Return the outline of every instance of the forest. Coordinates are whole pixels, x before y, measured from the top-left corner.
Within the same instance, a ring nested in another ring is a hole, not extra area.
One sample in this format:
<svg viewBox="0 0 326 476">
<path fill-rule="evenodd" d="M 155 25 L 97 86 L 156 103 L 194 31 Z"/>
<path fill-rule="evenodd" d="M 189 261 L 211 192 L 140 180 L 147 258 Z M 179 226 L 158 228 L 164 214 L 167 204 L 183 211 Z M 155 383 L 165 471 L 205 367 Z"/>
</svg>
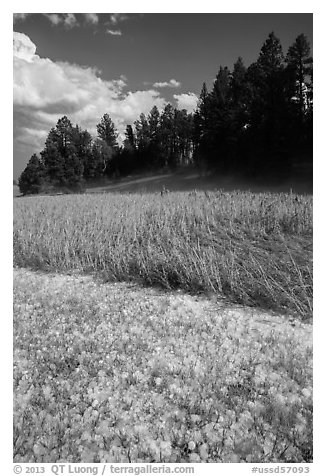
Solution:
<svg viewBox="0 0 326 476">
<path fill-rule="evenodd" d="M 56 189 L 68 192 L 82 192 L 87 184 L 132 174 L 168 170 L 172 172 L 180 167 L 195 166 L 203 173 L 240 175 L 251 180 L 267 177 L 279 180 L 290 176 L 294 166 L 298 166 L 303 161 L 312 163 L 313 131 L 313 64 L 310 45 L 304 33 L 298 36 L 285 54 L 279 39 L 272 31 L 262 46 L 257 60 L 246 68 L 241 57 L 237 59 L 231 72 L 227 66 L 220 66 L 211 90 L 203 82 L 196 110 L 192 113 L 175 108 L 169 102 L 161 112 L 155 105 L 148 115 L 141 113 L 138 120 L 126 126 L 123 145 L 119 145 L 118 133 L 109 111 L 103 115 L 96 127 L 98 137 L 94 137 L 85 129 L 72 123 L 67 116 L 63 116 L 49 132 L 43 149 L 40 154 L 33 154 L 19 178 L 18 184 L 22 195 L 44 193 Z"/>
</svg>

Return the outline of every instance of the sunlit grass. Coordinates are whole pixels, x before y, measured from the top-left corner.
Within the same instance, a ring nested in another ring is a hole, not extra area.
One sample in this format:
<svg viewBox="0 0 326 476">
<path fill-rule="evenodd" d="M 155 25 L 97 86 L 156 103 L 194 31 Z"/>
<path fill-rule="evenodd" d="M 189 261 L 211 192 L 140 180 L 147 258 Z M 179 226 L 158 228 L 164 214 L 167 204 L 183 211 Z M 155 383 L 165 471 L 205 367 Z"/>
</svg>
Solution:
<svg viewBox="0 0 326 476">
<path fill-rule="evenodd" d="M 21 198 L 14 201 L 14 263 L 18 266 L 60 271 L 75 270 L 90 272 L 99 272 L 109 280 L 134 280 L 151 285 L 159 285 L 167 289 L 180 288 L 192 292 L 203 292 L 224 295 L 235 302 L 298 314 L 303 318 L 312 317 L 312 197 L 287 194 L 256 194 L 240 192 L 225 193 L 219 192 L 168 193 L 167 194 L 127 195 L 116 194 L 52 197 Z"/>
</svg>

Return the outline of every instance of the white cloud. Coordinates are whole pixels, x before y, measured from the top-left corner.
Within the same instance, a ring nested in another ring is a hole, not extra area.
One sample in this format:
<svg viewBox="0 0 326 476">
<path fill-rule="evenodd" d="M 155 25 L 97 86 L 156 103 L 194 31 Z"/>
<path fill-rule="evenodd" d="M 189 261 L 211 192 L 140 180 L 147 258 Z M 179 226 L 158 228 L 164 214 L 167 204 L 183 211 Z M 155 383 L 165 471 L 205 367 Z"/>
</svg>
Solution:
<svg viewBox="0 0 326 476">
<path fill-rule="evenodd" d="M 17 21 L 21 21 L 25 20 L 25 18 L 31 14 L 28 13 L 13 13 L 13 20 L 15 24 Z"/>
<path fill-rule="evenodd" d="M 107 29 L 106 32 L 107 34 L 115 36 L 121 36 L 122 34 L 123 33 L 119 30 L 113 30 Z"/>
<path fill-rule="evenodd" d="M 180 109 L 186 109 L 188 113 L 192 112 L 196 109 L 198 100 L 198 98 L 196 94 L 189 92 L 187 93 L 180 94 L 178 95 L 174 94 L 173 96 L 177 103 L 177 108 Z"/>
<path fill-rule="evenodd" d="M 182 84 L 174 79 L 171 79 L 170 81 L 170 85 L 174 87 L 178 87 Z"/>
<path fill-rule="evenodd" d="M 62 24 L 68 28 L 72 28 L 79 25 L 75 14 L 71 13 L 43 13 L 42 15 L 48 19 L 52 25 L 56 26 Z M 98 24 L 99 18 L 96 13 L 86 13 L 82 14 L 87 23 L 94 25 Z M 14 13 L 13 18 L 14 24 L 18 22 L 26 19 L 26 17 L 32 15 L 31 13 Z"/>
<path fill-rule="evenodd" d="M 127 79 L 123 77 L 108 81 L 101 78 L 97 69 L 64 62 L 55 62 L 48 58 L 41 58 L 36 53 L 36 45 L 24 34 L 14 32 L 14 153 L 17 158 L 21 157 L 21 169 L 25 166 L 31 155 L 43 149 L 46 136 L 50 129 L 55 126 L 60 117 L 67 115 L 72 122 L 88 129 L 91 134 L 96 135 L 96 127 L 104 113 L 109 113 L 119 132 L 123 133 L 127 124 L 137 120 L 142 111 L 147 115 L 155 104 L 161 110 L 166 102 L 159 92 L 153 89 L 141 91 L 126 91 Z"/>
<path fill-rule="evenodd" d="M 137 119 L 141 113 L 148 114 L 154 105 L 156 105 L 160 111 L 163 109 L 166 103 L 166 100 L 160 96 L 160 93 L 154 90 L 145 90 L 143 91 L 128 92 L 127 94 L 118 106 L 121 110 L 121 117 L 125 119 L 130 122 L 132 122 Z M 137 111 L 137 114 L 134 112 Z"/>
<path fill-rule="evenodd" d="M 169 80 L 171 81 L 165 82 L 157 82 L 152 85 L 157 88 L 162 88 L 169 87 L 176 88 L 182 86 L 180 85 L 182 84 L 174 79 Z"/>
<path fill-rule="evenodd" d="M 72 27 L 77 25 L 78 23 L 76 18 L 74 14 L 72 13 L 68 13 L 64 15 L 64 23 L 66 26 L 71 28 Z"/>
<path fill-rule="evenodd" d="M 13 39 L 13 49 L 14 57 L 30 62 L 35 57 L 36 47 L 34 43 L 33 43 L 28 36 L 22 33 L 15 32 Z"/>
<path fill-rule="evenodd" d="M 32 145 L 37 149 L 39 145 L 40 142 L 44 142 L 47 136 L 48 132 L 49 131 L 43 130 L 35 130 L 35 129 L 25 126 L 21 128 L 21 134 L 16 137 L 16 141 L 21 144 L 29 146 Z"/>
<path fill-rule="evenodd" d="M 55 25 L 63 24 L 68 28 L 73 28 L 74 26 L 78 26 L 78 23 L 76 18 L 74 14 L 72 13 L 65 13 L 61 14 L 53 13 L 44 13 L 46 14 L 42 14 L 51 22 L 51 24 L 57 26 Z"/>
<path fill-rule="evenodd" d="M 84 14 L 85 20 L 89 23 L 94 24 L 98 24 L 99 20 L 99 18 L 97 14 L 95 13 L 86 13 Z"/>
<path fill-rule="evenodd" d="M 63 21 L 62 18 L 62 17 L 55 13 L 50 13 L 52 14 L 44 14 L 44 15 L 53 25 L 57 25 L 59 24 Z"/>
<path fill-rule="evenodd" d="M 121 22 L 126 20 L 130 17 L 128 15 L 119 13 L 114 13 L 110 15 L 110 21 L 107 23 L 111 23 L 112 25 L 116 25 Z"/>
</svg>

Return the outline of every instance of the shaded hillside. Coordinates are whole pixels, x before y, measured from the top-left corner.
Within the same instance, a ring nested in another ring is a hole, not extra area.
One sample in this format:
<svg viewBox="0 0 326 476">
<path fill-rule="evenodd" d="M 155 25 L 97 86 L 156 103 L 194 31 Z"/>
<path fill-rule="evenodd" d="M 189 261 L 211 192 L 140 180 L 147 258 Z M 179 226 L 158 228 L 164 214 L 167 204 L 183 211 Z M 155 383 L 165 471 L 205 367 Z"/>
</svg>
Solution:
<svg viewBox="0 0 326 476">
<path fill-rule="evenodd" d="M 248 181 L 232 176 L 224 176 L 212 175 L 203 177 L 195 168 L 188 168 L 174 174 L 170 173 L 150 175 L 145 176 L 141 175 L 130 176 L 124 179 L 111 181 L 104 185 L 93 186 L 86 189 L 87 193 L 103 193 L 107 192 L 136 193 L 150 193 L 162 191 L 164 188 L 170 191 L 190 191 L 194 190 L 203 191 L 211 191 L 216 190 L 231 191 L 235 190 L 248 191 L 259 193 L 269 192 L 272 193 L 281 193 L 292 192 L 298 194 L 313 194 L 312 168 L 302 171 L 298 170 L 291 178 L 285 181 L 280 181 L 268 182 L 267 180 L 253 181 Z"/>
</svg>

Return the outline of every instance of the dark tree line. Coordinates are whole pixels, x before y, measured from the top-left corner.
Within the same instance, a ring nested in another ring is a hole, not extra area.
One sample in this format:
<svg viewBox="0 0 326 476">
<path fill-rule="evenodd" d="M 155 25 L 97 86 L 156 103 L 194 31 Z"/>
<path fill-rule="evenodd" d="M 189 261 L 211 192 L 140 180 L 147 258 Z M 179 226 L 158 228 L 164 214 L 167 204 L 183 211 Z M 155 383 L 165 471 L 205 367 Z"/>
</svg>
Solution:
<svg viewBox="0 0 326 476">
<path fill-rule="evenodd" d="M 124 144 L 120 148 L 116 128 L 109 115 L 105 113 L 97 127 L 97 137 L 93 138 L 88 131 L 73 125 L 66 116 L 62 117 L 50 131 L 40 156 L 33 155 L 19 178 L 19 186 L 22 193 L 37 193 L 52 187 L 76 191 L 81 190 L 86 182 L 97 181 L 104 177 L 117 177 L 136 172 L 167 169 L 171 170 L 194 163 L 200 168 L 219 173 L 241 173 L 251 177 L 264 176 L 287 176 L 291 171 L 293 160 L 305 153 L 312 157 L 313 70 L 309 42 L 304 34 L 299 35 L 284 56 L 280 41 L 272 32 L 263 44 L 257 61 L 246 68 L 241 58 L 236 61 L 232 72 L 226 67 L 220 67 L 211 91 L 203 84 L 196 111 L 191 114 L 167 104 L 161 113 L 155 105 L 148 115 L 141 114 L 138 120 L 126 127 Z"/>
<path fill-rule="evenodd" d="M 120 162 L 120 171 L 125 174 L 136 171 L 161 170 L 165 168 L 172 170 L 181 165 L 187 165 L 191 162 L 193 146 L 193 115 L 187 113 L 186 109 L 180 110 L 173 108 L 171 104 L 167 104 L 161 114 L 156 106 L 154 106 L 147 117 L 141 113 L 139 120 L 135 121 L 134 128 L 130 125 L 126 127 L 124 146 L 118 159 Z"/>
<path fill-rule="evenodd" d="M 257 60 L 246 69 L 240 57 L 235 64 L 232 72 L 226 67 L 220 67 L 211 91 L 207 90 L 206 84 L 202 86 L 198 107 L 194 115 L 194 160 L 199 164 L 204 163 L 211 169 L 225 173 L 232 172 L 245 173 L 251 177 L 270 174 L 280 176 L 289 174 L 294 156 L 304 151 L 312 153 L 312 60 L 308 41 L 303 34 L 297 38 L 284 57 L 280 40 L 272 32 L 263 45 Z"/>
<path fill-rule="evenodd" d="M 142 172 L 146 170 L 157 170 L 166 167 L 171 169 L 183 164 L 188 164 L 191 159 L 192 147 L 192 115 L 183 110 L 179 110 L 168 104 L 161 114 L 155 105 L 148 116 L 141 114 L 139 120 L 135 121 L 134 127 L 127 125 L 123 147 L 119 147 L 117 139 L 118 135 L 114 123 L 108 114 L 105 113 L 97 127 L 97 136 L 94 140 L 87 130 L 72 125 L 71 121 L 65 116 L 59 119 L 55 127 L 51 129 L 47 137 L 44 148 L 39 157 L 34 153 L 21 175 L 19 181 L 20 190 L 23 194 L 32 193 L 38 193 L 55 188 L 67 191 L 81 191 L 87 182 L 97 181 L 106 177 L 110 178 L 124 176 L 134 172 Z"/>
<path fill-rule="evenodd" d="M 64 190 L 81 191 L 86 182 L 99 179 L 112 171 L 112 163 L 119 150 L 115 127 L 109 115 L 105 113 L 97 127 L 98 138 L 93 139 L 89 132 L 77 126 L 73 126 L 70 120 L 65 116 L 59 119 L 55 127 L 51 129 L 47 137 L 44 148 L 39 157 L 34 153 L 18 180 L 21 193 L 36 193 L 53 188 Z"/>
</svg>

